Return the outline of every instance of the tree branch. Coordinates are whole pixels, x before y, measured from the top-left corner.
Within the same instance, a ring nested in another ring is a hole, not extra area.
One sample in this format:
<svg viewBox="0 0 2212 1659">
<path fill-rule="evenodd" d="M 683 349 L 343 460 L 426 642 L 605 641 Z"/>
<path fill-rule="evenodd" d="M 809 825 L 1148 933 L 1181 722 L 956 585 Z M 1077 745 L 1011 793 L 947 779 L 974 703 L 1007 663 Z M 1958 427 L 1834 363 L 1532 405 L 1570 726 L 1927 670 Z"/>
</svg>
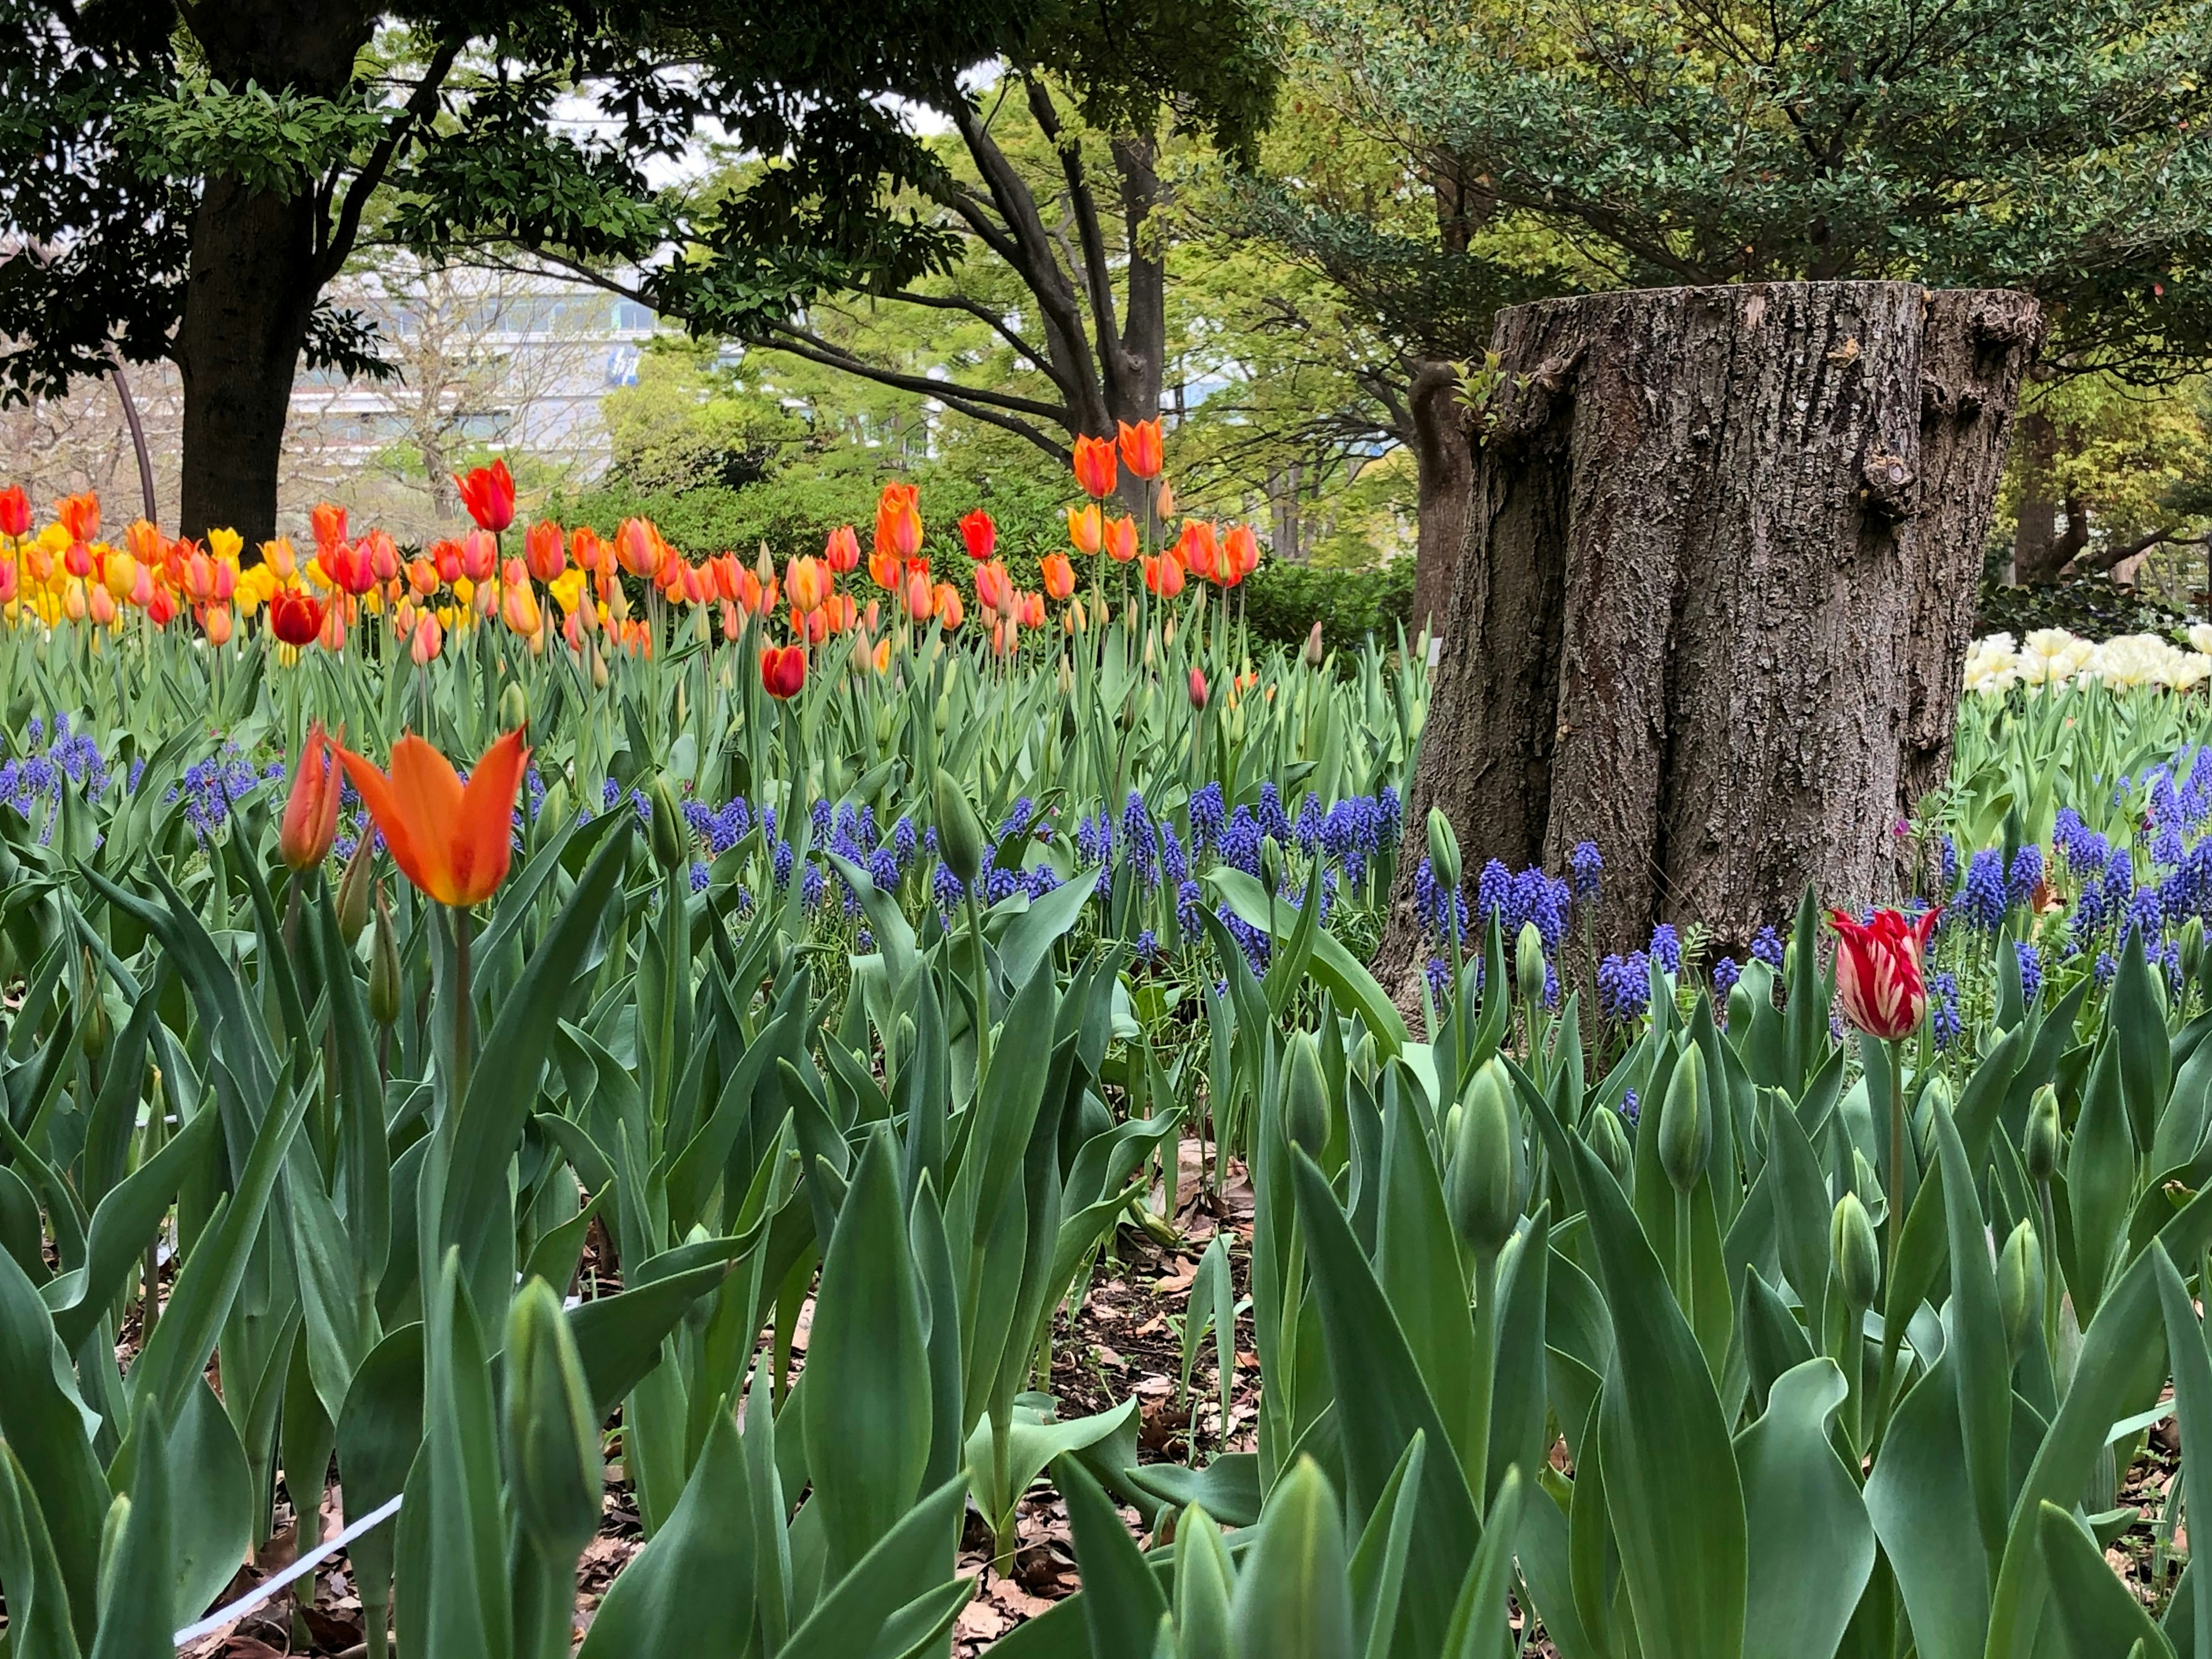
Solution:
<svg viewBox="0 0 2212 1659">
<path fill-rule="evenodd" d="M 1095 201 L 1078 146 L 1068 143 L 1049 93 L 1037 76 L 1025 74 L 1024 79 L 1031 113 L 1058 159 L 1068 187 L 1070 209 L 1075 219 L 1107 403 L 1114 410 L 1123 406 L 1121 339 L 1109 263 Z"/>
<path fill-rule="evenodd" d="M 465 41 L 463 34 L 442 40 L 399 117 L 391 124 L 360 169 L 346 193 L 335 223 L 330 227 L 314 275 L 319 288 L 334 277 L 351 252 L 367 202 L 385 175 L 401 144 L 418 124 L 426 125 L 434 117 L 443 84 Z"/>
</svg>

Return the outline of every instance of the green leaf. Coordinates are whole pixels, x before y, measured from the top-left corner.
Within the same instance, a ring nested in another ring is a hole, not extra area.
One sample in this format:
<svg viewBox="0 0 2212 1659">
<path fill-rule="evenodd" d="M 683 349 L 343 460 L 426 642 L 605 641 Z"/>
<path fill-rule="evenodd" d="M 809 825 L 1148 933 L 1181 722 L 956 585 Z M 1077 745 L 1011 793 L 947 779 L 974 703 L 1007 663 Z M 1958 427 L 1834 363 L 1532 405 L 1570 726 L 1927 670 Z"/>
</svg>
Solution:
<svg viewBox="0 0 2212 1659">
<path fill-rule="evenodd" d="M 2161 1244 L 2154 1243 L 2150 1249 L 2166 1331 L 2178 1428 L 2186 1448 L 2192 1432 L 2202 1437 L 2194 1443 L 2198 1448 L 2212 1447 L 2212 1353 L 2209 1353 L 2203 1330 L 2182 1278 Z M 2191 1626 L 2187 1633 L 2195 1653 L 2212 1656 L 2212 1597 L 2192 1596 Z M 2185 1472 L 2194 1476 L 2212 1468 L 2212 1456 L 2200 1452 L 2194 1462 L 2185 1450 Z"/>
<path fill-rule="evenodd" d="M 1334 935 L 1324 931 L 1315 936 L 1309 970 L 1340 1006 L 1358 1017 L 1376 1042 L 1379 1059 L 1387 1060 L 1401 1054 L 1411 1039 L 1404 1018 L 1375 977 Z M 1267 931 L 1270 927 L 1270 909 L 1266 891 L 1257 879 L 1238 870 L 1218 866 L 1205 877 L 1244 924 Z M 1278 904 L 1276 939 L 1287 939 L 1293 932 L 1300 913 Z"/>
<path fill-rule="evenodd" d="M 1948 1113 L 1934 1113 L 1940 1163 L 1942 1169 L 1951 1262 L 1950 1346 L 1960 1395 L 1960 1420 L 1969 1479 L 1985 1553 L 1992 1572 L 2003 1551 L 2007 1523 L 2007 1492 L 2013 1417 L 2010 1358 L 2004 1334 L 1986 1231 L 1956 1126 Z"/>
<path fill-rule="evenodd" d="M 13 1442 L 0 1438 L 0 1580 L 8 1598 L 9 1659 L 78 1659 L 80 1650 L 72 1626 L 69 1591 L 38 1499 L 33 1481 L 19 1460 Z M 84 1617 L 90 1629 L 94 1609 L 88 1600 Z"/>
<path fill-rule="evenodd" d="M 1169 1612 L 1166 1595 L 1114 1506 L 1093 1477 L 1074 1459 L 1067 1456 L 1054 1467 L 1054 1479 L 1066 1505 L 1071 1534 L 1085 1588 L 1081 1607 L 1089 1634 L 1091 1659 L 1151 1659 L 1158 1620 Z"/>
<path fill-rule="evenodd" d="M 173 1595 L 159 1593 L 174 1582 L 171 1532 L 173 1511 L 166 1431 L 160 1401 L 149 1401 L 138 1414 L 132 1432 L 138 1447 L 126 1515 L 101 1575 L 106 1589 L 90 1659 L 173 1659 L 179 1607 Z"/>
<path fill-rule="evenodd" d="M 2108 1018 L 2118 1054 L 2120 1086 L 2135 1146 L 2147 1152 L 2153 1145 L 2156 1124 L 2166 1106 L 2171 1086 L 2171 1049 L 2165 1021 L 2165 1005 L 2148 965 L 2140 928 L 2130 927 L 2110 996 Z"/>
<path fill-rule="evenodd" d="M 1735 1659 L 1742 1649 L 1747 1589 L 1747 1542 L 1743 1498 L 1723 1410 L 1705 1357 L 1613 1173 L 1588 1146 L 1581 1146 L 1582 1183 L 1616 1341 L 1599 1407 L 1600 1434 L 1610 1516 L 1643 1653 L 1650 1656 Z"/>
<path fill-rule="evenodd" d="M 2038 1507 L 2038 1542 L 2050 1577 L 2050 1593 L 2068 1644 L 2075 1656 L 2128 1655 L 2138 1644 L 2146 1659 L 2172 1659 L 2172 1648 L 2137 1598 L 2113 1573 L 2095 1539 L 2070 1513 L 2045 1499 Z"/>
<path fill-rule="evenodd" d="M 1744 1659 L 1832 1659 L 1856 1608 L 1875 1560 L 1875 1538 L 1859 1487 L 1830 1443 L 1829 1421 L 1849 1392 L 1845 1379 L 1833 1361 L 1824 1357 L 1798 1365 L 1776 1379 L 1765 1413 L 1736 1437 L 1735 1445 L 1747 1524 L 1747 1590 Z"/>
<path fill-rule="evenodd" d="M 630 1659 L 634 1656 L 682 1653 L 700 1659 L 744 1659 L 752 1644 L 755 1620 L 755 1507 L 739 1435 L 726 1402 L 714 1411 L 705 1443 L 668 1520 L 616 1579 L 586 1636 L 578 1659 Z"/>
<path fill-rule="evenodd" d="M 1361 1650 L 1367 1659 L 1386 1659 L 1395 1632 L 1406 1563 L 1416 1517 L 1425 1441 L 1419 1433 L 1410 1443 L 1377 1504 L 1354 1551 L 1348 1570 Z"/>
<path fill-rule="evenodd" d="M 1303 1456 L 1279 1480 L 1259 1522 L 1258 1536 L 1238 1575 L 1231 1614 L 1234 1644 L 1239 1653 L 1289 1659 L 1352 1659 L 1357 1652 L 1344 1534 L 1337 1499 L 1317 1465 Z"/>
<path fill-rule="evenodd" d="M 778 1659 L 853 1659 L 853 1656 L 871 1654 L 888 1620 L 916 1598 L 951 1578 L 954 1548 L 965 1498 L 965 1478 L 957 1478 L 920 1500 L 819 1601 L 791 1638 Z"/>
<path fill-rule="evenodd" d="M 807 1356 L 806 1410 L 802 1431 L 814 1497 L 829 1547 L 828 1571 L 833 1581 L 848 1571 L 912 1508 L 928 1462 L 933 1430 L 931 1379 L 906 1222 L 901 1206 L 896 1146 L 886 1125 L 871 1135 L 845 1198 L 822 1270 Z"/>
</svg>

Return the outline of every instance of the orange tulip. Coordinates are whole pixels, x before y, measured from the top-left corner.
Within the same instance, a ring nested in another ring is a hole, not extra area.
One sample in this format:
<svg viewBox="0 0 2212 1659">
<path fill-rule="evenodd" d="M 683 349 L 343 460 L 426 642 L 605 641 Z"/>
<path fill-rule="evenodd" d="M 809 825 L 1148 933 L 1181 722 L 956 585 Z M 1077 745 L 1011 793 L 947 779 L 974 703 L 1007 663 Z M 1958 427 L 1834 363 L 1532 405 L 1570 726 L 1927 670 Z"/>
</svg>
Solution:
<svg viewBox="0 0 2212 1659">
<path fill-rule="evenodd" d="M 479 530 L 470 533 L 462 543 L 460 555 L 461 574 L 472 583 L 482 583 L 492 576 L 498 567 L 498 544 L 488 531 Z"/>
<path fill-rule="evenodd" d="M 452 908 L 466 908 L 483 902 L 496 890 L 509 872 L 514 802 L 527 757 L 524 732 L 519 728 L 499 737 L 479 760 L 465 787 L 450 762 L 424 740 L 408 732 L 393 745 L 389 776 L 362 757 L 340 747 L 338 757 L 402 873 L 427 896 Z"/>
<path fill-rule="evenodd" d="M 577 526 L 571 533 L 570 544 L 573 562 L 580 570 L 592 571 L 599 568 L 604 556 L 605 544 L 595 531 L 587 526 Z"/>
<path fill-rule="evenodd" d="M 919 552 L 924 536 L 918 505 L 918 486 L 908 483 L 886 483 L 879 497 L 874 537 L 874 549 L 902 560 L 911 558 Z"/>
<path fill-rule="evenodd" d="M 100 510 L 97 495 L 89 492 L 65 497 L 57 504 L 55 510 L 57 519 L 73 542 L 88 543 L 96 538 L 100 523 Z"/>
<path fill-rule="evenodd" d="M 878 642 L 872 653 L 872 667 L 878 675 L 889 672 L 891 660 L 891 641 L 888 637 Z"/>
<path fill-rule="evenodd" d="M 993 562 L 975 568 L 974 585 L 979 609 L 988 613 L 1000 609 L 1001 595 L 1011 592 L 1011 585 L 1003 568 Z"/>
<path fill-rule="evenodd" d="M 823 559 L 832 571 L 840 574 L 848 573 L 857 567 L 860 556 L 856 533 L 852 525 L 844 525 L 831 532 L 826 540 Z"/>
<path fill-rule="evenodd" d="M 1162 478 L 1158 493 L 1152 497 L 1152 511 L 1163 524 L 1175 516 L 1176 506 L 1175 485 L 1167 479 Z"/>
<path fill-rule="evenodd" d="M 568 562 L 562 530 L 559 525 L 549 520 L 542 520 L 532 526 L 526 535 L 525 546 L 527 568 L 540 581 L 550 582 L 561 574 Z"/>
<path fill-rule="evenodd" d="M 220 647 L 227 644 L 232 637 L 234 625 L 232 614 L 226 605 L 216 605 L 209 607 L 203 617 L 203 625 L 206 638 L 210 645 Z"/>
<path fill-rule="evenodd" d="M 165 550 L 163 538 L 156 527 L 145 520 L 140 519 L 133 522 L 125 532 L 125 544 L 133 556 L 142 563 L 153 563 L 161 560 Z"/>
<path fill-rule="evenodd" d="M 368 552 L 374 578 L 380 581 L 389 581 L 398 575 L 401 563 L 396 545 L 390 536 L 381 529 L 373 529 L 362 539 L 361 545 Z"/>
<path fill-rule="evenodd" d="M 1079 436 L 1073 442 L 1073 471 L 1079 486 L 1094 499 L 1103 499 L 1114 492 L 1117 480 L 1115 443 L 1112 439 Z"/>
<path fill-rule="evenodd" d="M 885 550 L 879 550 L 870 554 L 867 562 L 871 579 L 880 587 L 889 590 L 896 590 L 902 581 L 903 562 L 894 554 Z"/>
<path fill-rule="evenodd" d="M 347 539 L 348 514 L 343 507 L 327 501 L 317 502 L 311 509 L 310 518 L 313 532 L 319 550 L 326 550 Z"/>
<path fill-rule="evenodd" d="M 1149 556 L 1142 561 L 1143 578 L 1146 587 L 1158 597 L 1172 599 L 1182 591 L 1185 582 L 1185 568 L 1174 550 L 1170 550 L 1155 556 Z"/>
<path fill-rule="evenodd" d="M 444 637 L 443 627 L 435 616 L 424 614 L 418 620 L 412 632 L 410 648 L 410 659 L 418 666 L 425 666 L 441 655 Z"/>
<path fill-rule="evenodd" d="M 805 556 L 794 556 L 787 562 L 785 574 L 785 589 L 795 611 L 811 611 L 823 605 L 831 589 L 831 574 L 820 561 Z"/>
<path fill-rule="evenodd" d="M 1148 481 L 1158 477 L 1164 465 L 1162 422 L 1158 417 L 1134 424 L 1117 422 L 1121 463 L 1137 478 Z"/>
<path fill-rule="evenodd" d="M 1043 625 L 1046 619 L 1043 595 L 1031 592 L 1025 592 L 1016 594 L 1016 618 L 1024 627 L 1038 627 Z"/>
<path fill-rule="evenodd" d="M 1041 574 L 1046 592 L 1056 601 L 1068 600 L 1075 592 L 1076 576 L 1072 562 L 1066 555 L 1055 552 L 1046 556 L 1040 562 Z"/>
<path fill-rule="evenodd" d="M 635 517 L 624 520 L 619 526 L 615 543 L 616 559 L 623 570 L 633 575 L 650 579 L 659 572 L 661 544 L 647 520 Z"/>
<path fill-rule="evenodd" d="M 1095 503 L 1066 508 L 1067 532 L 1071 543 L 1078 551 L 1085 554 L 1095 554 L 1100 550 L 1103 536 L 1103 523 L 1099 507 Z"/>
<path fill-rule="evenodd" d="M 1103 526 L 1103 544 L 1107 554 L 1117 562 L 1126 563 L 1136 556 L 1139 548 L 1139 528 L 1133 519 L 1125 515 L 1107 521 Z"/>
<path fill-rule="evenodd" d="M 908 579 L 905 592 L 905 602 L 909 617 L 915 621 L 927 620 L 935 610 L 935 600 L 932 587 L 925 576 L 915 574 Z"/>
<path fill-rule="evenodd" d="M 959 592 L 950 584 L 942 583 L 937 585 L 933 591 L 934 613 L 941 628 L 947 630 L 957 629 L 964 618 L 964 608 Z"/>
<path fill-rule="evenodd" d="M 340 794 L 340 769 L 334 754 L 328 753 L 323 726 L 319 721 L 312 722 L 280 824 L 279 849 L 284 862 L 295 871 L 302 872 L 319 867 L 328 856 L 335 835 Z"/>
<path fill-rule="evenodd" d="M 1233 586 L 1258 567 L 1260 552 L 1255 532 L 1248 523 L 1231 527 L 1224 539 L 1221 554 L 1219 580 L 1224 586 Z"/>
<path fill-rule="evenodd" d="M 1185 520 L 1174 550 L 1180 562 L 1188 571 L 1206 579 L 1215 576 L 1218 554 L 1215 526 L 1209 521 Z"/>
</svg>

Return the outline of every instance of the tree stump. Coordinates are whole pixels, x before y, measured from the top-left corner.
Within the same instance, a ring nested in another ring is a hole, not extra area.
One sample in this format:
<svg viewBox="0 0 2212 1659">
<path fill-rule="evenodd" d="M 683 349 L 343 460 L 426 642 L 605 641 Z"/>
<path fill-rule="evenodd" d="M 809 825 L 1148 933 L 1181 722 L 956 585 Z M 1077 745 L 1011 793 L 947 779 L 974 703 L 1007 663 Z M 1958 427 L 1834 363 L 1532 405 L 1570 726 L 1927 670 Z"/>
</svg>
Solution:
<svg viewBox="0 0 2212 1659">
<path fill-rule="evenodd" d="M 1982 554 L 2020 380 L 2040 338 L 2036 302 L 2009 290 L 1935 292 L 1911 283 L 1853 281 L 1639 291 L 1540 302 L 1500 313 L 1492 342 L 1504 369 L 1481 431 L 1473 516 L 1410 804 L 1395 904 L 1377 965 L 1404 987 L 1424 955 L 1410 892 L 1430 805 L 1442 805 L 1458 832 L 1469 880 L 1486 859 L 1562 872 L 1577 842 L 1595 842 L 1607 866 L 1596 932 L 1603 949 L 1636 948 L 1659 920 L 1701 926 L 1717 951 L 1740 951 L 1762 924 L 1784 922 L 1808 878 L 1839 902 L 1880 898 L 1896 890 L 1903 863 L 1896 823 L 1945 775 Z"/>
</svg>

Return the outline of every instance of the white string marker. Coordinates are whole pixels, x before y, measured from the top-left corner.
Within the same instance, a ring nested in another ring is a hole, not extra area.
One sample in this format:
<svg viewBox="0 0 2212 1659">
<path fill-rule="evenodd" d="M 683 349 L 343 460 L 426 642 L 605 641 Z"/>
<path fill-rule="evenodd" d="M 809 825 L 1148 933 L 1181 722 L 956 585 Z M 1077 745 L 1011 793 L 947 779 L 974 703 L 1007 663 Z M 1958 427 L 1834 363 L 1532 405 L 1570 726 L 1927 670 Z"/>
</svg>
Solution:
<svg viewBox="0 0 2212 1659">
<path fill-rule="evenodd" d="M 215 1632 L 263 1604 L 292 1583 L 308 1573 L 360 1535 L 396 1514 L 402 1506 L 402 1495 L 397 1495 L 309 1553 L 298 1559 L 282 1572 L 261 1583 L 244 1596 L 174 1634 L 174 1644 L 180 1649 Z"/>
</svg>

